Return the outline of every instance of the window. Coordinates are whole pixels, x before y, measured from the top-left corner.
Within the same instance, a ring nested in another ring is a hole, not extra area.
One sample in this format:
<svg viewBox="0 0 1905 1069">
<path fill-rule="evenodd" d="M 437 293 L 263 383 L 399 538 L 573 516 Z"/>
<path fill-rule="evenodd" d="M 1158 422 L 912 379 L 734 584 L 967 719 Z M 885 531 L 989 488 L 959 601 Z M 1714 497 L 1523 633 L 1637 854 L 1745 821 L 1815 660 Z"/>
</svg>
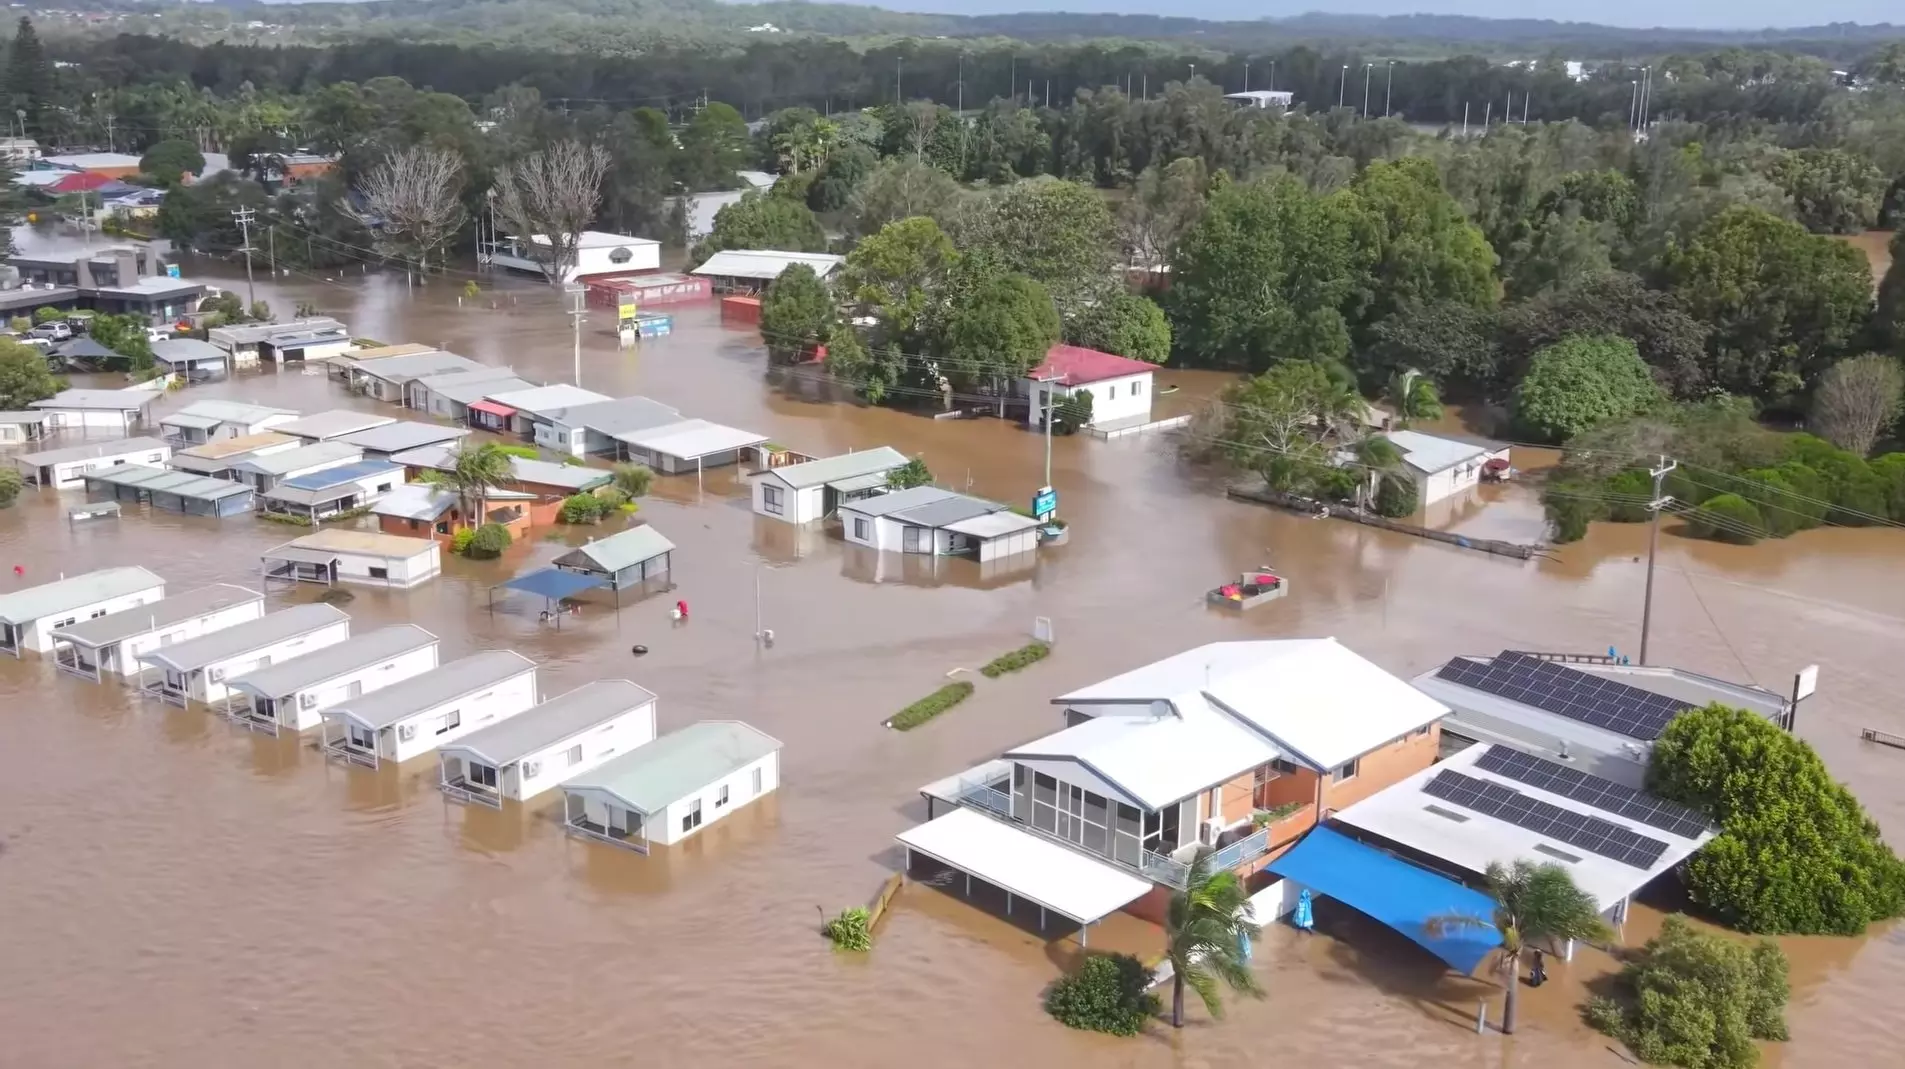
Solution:
<svg viewBox="0 0 1905 1069">
<path fill-rule="evenodd" d="M 1142 379 L 1130 383 L 1130 392 L 1133 397 L 1141 395 L 1143 387 Z"/>
<path fill-rule="evenodd" d="M 496 768 L 471 762 L 466 765 L 466 771 L 468 780 L 473 783 L 493 789 L 497 787 L 498 774 Z"/>
<path fill-rule="evenodd" d="M 450 533 L 449 522 L 440 521 L 435 524 L 435 532 L 438 534 L 446 534 Z"/>
<path fill-rule="evenodd" d="M 1331 771 L 1331 777 L 1334 782 L 1342 782 L 1354 778 L 1358 771 L 1358 760 L 1352 760 Z"/>
<path fill-rule="evenodd" d="M 1271 763 L 1271 768 L 1278 773 L 1285 775 L 1295 775 L 1298 771 L 1298 767 L 1295 763 L 1283 758 L 1276 758 Z"/>
<path fill-rule="evenodd" d="M 421 529 L 422 521 L 414 518 L 408 520 L 408 527 L 411 531 L 415 531 Z"/>
<path fill-rule="evenodd" d="M 752 792 L 755 796 L 761 794 L 763 790 L 763 769 L 758 767 L 752 770 Z"/>
<path fill-rule="evenodd" d="M 347 733 L 348 745 L 354 748 L 364 750 L 375 750 L 375 733 L 372 729 L 356 725 L 350 725 Z M 400 738 L 402 737 L 400 728 Z"/>
<path fill-rule="evenodd" d="M 863 541 L 870 541 L 870 523 L 866 518 L 854 517 L 854 538 Z"/>
<path fill-rule="evenodd" d="M 393 484 L 389 483 L 383 483 L 378 485 L 376 492 L 383 493 L 388 492 L 392 490 Z"/>
<path fill-rule="evenodd" d="M 107 615 L 107 610 L 102 609 L 97 611 L 96 611 L 89 614 L 89 619 L 96 619 Z"/>
<path fill-rule="evenodd" d="M 454 710 L 442 716 L 441 725 L 435 733 L 441 735 L 460 726 L 460 710 Z"/>
<path fill-rule="evenodd" d="M 729 802 L 730 794 L 729 787 L 724 784 L 718 790 L 714 805 L 717 809 L 724 806 Z"/>
<path fill-rule="evenodd" d="M 389 571 L 387 567 L 377 566 L 370 566 L 368 569 L 368 577 L 374 579 L 389 579 Z"/>
<path fill-rule="evenodd" d="M 1116 398 L 1116 384 L 1107 387 L 1106 401 L 1113 400 Z"/>
<path fill-rule="evenodd" d="M 571 747 L 566 751 L 565 758 L 568 765 L 572 767 L 580 763 L 583 759 L 583 747 L 580 743 Z"/>
<path fill-rule="evenodd" d="M 702 822 L 702 807 L 700 799 L 696 799 L 681 819 L 681 832 L 686 833 L 700 826 Z"/>
<path fill-rule="evenodd" d="M 782 488 L 764 484 L 762 498 L 764 511 L 770 514 L 781 515 L 784 510 Z"/>
<path fill-rule="evenodd" d="M 524 779 L 534 779 L 540 776 L 541 772 L 541 766 L 540 761 L 526 760 L 521 764 L 521 773 Z"/>
</svg>

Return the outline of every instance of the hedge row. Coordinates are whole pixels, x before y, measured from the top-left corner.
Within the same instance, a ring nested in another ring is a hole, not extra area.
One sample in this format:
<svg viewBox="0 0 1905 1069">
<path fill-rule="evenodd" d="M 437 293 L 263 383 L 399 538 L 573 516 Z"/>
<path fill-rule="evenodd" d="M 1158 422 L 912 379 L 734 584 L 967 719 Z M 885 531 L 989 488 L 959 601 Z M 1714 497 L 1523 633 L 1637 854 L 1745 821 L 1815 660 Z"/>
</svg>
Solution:
<svg viewBox="0 0 1905 1069">
<path fill-rule="evenodd" d="M 949 684 L 906 707 L 886 722 L 886 726 L 898 730 L 909 730 L 923 724 L 963 701 L 973 693 L 974 685 L 971 681 L 961 680 Z"/>
<path fill-rule="evenodd" d="M 1051 647 L 1043 642 L 1034 642 L 996 658 L 981 668 L 981 674 L 988 678 L 996 678 L 1009 672 L 1018 671 L 1048 657 Z"/>
</svg>

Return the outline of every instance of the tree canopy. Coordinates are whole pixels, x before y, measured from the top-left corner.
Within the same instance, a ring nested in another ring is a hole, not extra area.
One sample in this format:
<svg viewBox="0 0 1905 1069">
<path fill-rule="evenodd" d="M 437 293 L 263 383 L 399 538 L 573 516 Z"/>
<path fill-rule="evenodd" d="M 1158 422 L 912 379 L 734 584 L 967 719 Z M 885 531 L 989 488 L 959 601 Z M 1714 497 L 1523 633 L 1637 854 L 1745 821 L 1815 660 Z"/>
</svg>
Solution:
<svg viewBox="0 0 1905 1069">
<path fill-rule="evenodd" d="M 49 371 L 46 357 L 36 349 L 9 339 L 0 339 L 0 409 L 26 410 L 32 402 L 52 397 L 63 388 L 62 382 Z"/>
<path fill-rule="evenodd" d="M 1590 998 L 1586 1016 L 1597 1028 L 1622 1041 L 1645 1062 L 1697 1069 L 1751 1069 L 1760 1059 L 1754 1040 L 1781 1041 L 1789 1038 L 1783 1012 L 1789 996 L 1787 959 L 1776 943 L 1764 939 L 1750 945 L 1699 930 L 1682 915 L 1667 916 L 1659 935 L 1649 940 L 1617 976 L 1615 998 Z"/>
<path fill-rule="evenodd" d="M 794 362 L 827 338 L 837 317 L 833 296 L 825 282 L 807 264 L 794 264 L 785 269 L 766 289 L 761 299 L 760 330 L 771 357 L 780 362 Z"/>
<path fill-rule="evenodd" d="M 1563 442 L 1600 423 L 1631 416 L 1657 403 L 1661 393 L 1631 340 L 1605 335 L 1568 337 L 1535 353 L 1525 376 L 1513 395 L 1513 416 L 1521 431 L 1541 441 Z"/>
<path fill-rule="evenodd" d="M 827 247 L 826 237 L 813 213 L 804 203 L 784 198 L 767 196 L 756 191 L 748 193 L 735 203 L 724 206 L 716 213 L 711 233 L 695 246 L 691 259 L 696 264 L 704 262 L 716 252 L 731 249 L 765 249 L 794 252 L 824 252 Z"/>
</svg>

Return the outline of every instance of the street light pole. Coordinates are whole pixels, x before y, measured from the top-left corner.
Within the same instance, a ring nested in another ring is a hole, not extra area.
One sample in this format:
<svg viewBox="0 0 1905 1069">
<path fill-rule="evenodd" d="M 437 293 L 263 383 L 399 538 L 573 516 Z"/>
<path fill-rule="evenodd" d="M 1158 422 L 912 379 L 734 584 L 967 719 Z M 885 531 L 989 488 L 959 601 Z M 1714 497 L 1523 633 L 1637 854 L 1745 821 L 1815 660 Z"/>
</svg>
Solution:
<svg viewBox="0 0 1905 1069">
<path fill-rule="evenodd" d="M 1653 498 L 1646 506 L 1652 514 L 1649 537 L 1649 547 L 1638 663 L 1643 667 L 1647 664 L 1651 619 L 1651 608 L 1660 513 L 1674 499 L 1662 493 L 1665 476 L 1677 466 L 1677 462 L 1670 460 L 1663 455 L 1658 466 L 1650 471 L 1653 481 Z"/>
<path fill-rule="evenodd" d="M 1343 107 L 1345 102 L 1347 72 L 1349 68 L 1349 64 L 1343 64 L 1339 83 L 1339 109 Z"/>
<path fill-rule="evenodd" d="M 1248 77 L 1250 64 L 1246 60 L 1243 64 L 1243 93 L 1249 93 L 1249 82 Z"/>
<path fill-rule="evenodd" d="M 1393 91 L 1393 73 L 1394 61 L 1390 60 L 1387 65 L 1387 77 L 1385 93 L 1385 118 L 1390 117 Z"/>
<path fill-rule="evenodd" d="M 1373 67 L 1373 63 L 1365 63 L 1365 92 L 1362 110 L 1362 115 L 1364 119 L 1368 118 L 1369 112 L 1371 77 Z"/>
</svg>

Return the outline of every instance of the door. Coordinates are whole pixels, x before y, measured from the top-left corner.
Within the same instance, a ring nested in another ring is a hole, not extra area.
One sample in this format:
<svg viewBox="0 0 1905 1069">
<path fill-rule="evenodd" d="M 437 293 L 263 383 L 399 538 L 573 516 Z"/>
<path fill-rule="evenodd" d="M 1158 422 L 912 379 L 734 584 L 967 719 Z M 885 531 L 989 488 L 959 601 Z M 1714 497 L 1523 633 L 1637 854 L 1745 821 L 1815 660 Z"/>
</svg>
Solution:
<svg viewBox="0 0 1905 1069">
<path fill-rule="evenodd" d="M 921 544 L 924 539 L 920 536 L 925 535 L 930 539 L 930 533 L 924 529 L 912 526 L 904 526 L 902 539 L 904 552 L 911 553 L 925 552 Z M 929 542 L 926 548 L 930 548 Z"/>
</svg>

